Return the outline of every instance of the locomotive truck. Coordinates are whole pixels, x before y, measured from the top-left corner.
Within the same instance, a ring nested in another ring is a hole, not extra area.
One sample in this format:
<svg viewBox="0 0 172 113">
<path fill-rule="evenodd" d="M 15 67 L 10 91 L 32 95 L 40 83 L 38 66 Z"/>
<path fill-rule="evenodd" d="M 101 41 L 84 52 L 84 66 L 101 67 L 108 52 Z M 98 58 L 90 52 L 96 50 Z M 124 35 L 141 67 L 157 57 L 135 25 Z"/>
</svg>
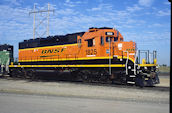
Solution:
<svg viewBox="0 0 172 113">
<path fill-rule="evenodd" d="M 16 75 L 21 76 L 28 78 L 32 78 L 36 77 L 37 73 L 41 72 L 45 72 L 54 73 L 58 75 L 59 72 L 63 72 L 67 71 L 71 73 L 71 79 L 80 79 L 86 82 L 96 81 L 101 82 L 101 81 L 118 83 L 123 84 L 134 83 L 134 84 L 142 87 L 145 86 L 153 86 L 159 83 L 158 72 L 158 66 L 156 56 L 156 51 L 150 52 L 147 50 L 142 51 L 137 49 L 136 43 L 132 41 L 124 41 L 123 37 L 119 31 L 113 28 L 105 27 L 98 28 L 92 27 L 86 32 L 80 32 L 64 35 L 60 35 L 50 36 L 46 38 L 40 38 L 25 40 L 19 43 L 18 64 L 14 64 L 12 61 L 9 67 L 9 73 L 12 77 Z M 143 54 L 145 54 L 145 58 L 141 59 Z"/>
</svg>

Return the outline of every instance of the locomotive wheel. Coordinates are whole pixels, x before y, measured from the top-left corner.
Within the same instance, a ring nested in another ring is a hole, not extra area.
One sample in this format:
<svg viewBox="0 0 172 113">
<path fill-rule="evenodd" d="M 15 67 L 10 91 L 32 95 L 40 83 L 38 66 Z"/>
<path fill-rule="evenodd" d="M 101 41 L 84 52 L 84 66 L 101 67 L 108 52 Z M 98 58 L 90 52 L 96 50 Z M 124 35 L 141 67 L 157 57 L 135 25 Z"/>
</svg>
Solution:
<svg viewBox="0 0 172 113">
<path fill-rule="evenodd" d="M 127 79 L 128 81 L 127 75 L 123 72 L 116 72 L 118 73 L 113 73 L 111 76 L 113 75 L 113 77 L 111 77 L 111 79 L 112 83 L 122 85 L 127 85 Z"/>
<path fill-rule="evenodd" d="M 16 76 L 17 74 L 16 69 L 12 69 L 11 71 L 10 69 L 10 77 L 14 78 L 18 76 Z"/>
<path fill-rule="evenodd" d="M 27 75 L 27 70 L 23 69 L 23 77 L 24 79 L 28 79 L 29 77 Z"/>
<path fill-rule="evenodd" d="M 89 77 L 87 73 L 85 72 L 86 73 L 83 72 L 79 72 L 79 75 L 83 82 L 89 82 Z"/>
<path fill-rule="evenodd" d="M 17 76 L 18 78 L 22 78 L 23 76 L 23 71 L 21 70 L 17 70 Z"/>
<path fill-rule="evenodd" d="M 10 71 L 10 77 L 17 78 L 21 78 L 23 75 L 22 70 L 18 69 L 14 69 Z"/>
<path fill-rule="evenodd" d="M 71 80 L 74 81 L 75 81 L 79 79 L 77 75 L 78 75 L 77 71 L 73 71 L 72 73 L 71 71 L 71 77 L 72 75 Z"/>
<path fill-rule="evenodd" d="M 32 80 L 36 79 L 35 78 L 35 71 L 33 70 L 27 70 L 26 75 L 27 73 L 26 77 Z"/>
<path fill-rule="evenodd" d="M 107 82 L 109 79 L 108 73 L 104 70 L 100 70 L 98 74 L 99 76 L 98 77 L 98 81 L 101 82 Z"/>
<path fill-rule="evenodd" d="M 82 78 L 83 82 L 89 82 L 89 79 L 88 75 L 84 74 L 83 73 Z"/>
<path fill-rule="evenodd" d="M 145 80 L 145 76 L 143 74 L 139 74 L 138 76 L 137 74 L 135 81 L 135 85 L 140 87 L 143 88 L 146 84 Z"/>
</svg>

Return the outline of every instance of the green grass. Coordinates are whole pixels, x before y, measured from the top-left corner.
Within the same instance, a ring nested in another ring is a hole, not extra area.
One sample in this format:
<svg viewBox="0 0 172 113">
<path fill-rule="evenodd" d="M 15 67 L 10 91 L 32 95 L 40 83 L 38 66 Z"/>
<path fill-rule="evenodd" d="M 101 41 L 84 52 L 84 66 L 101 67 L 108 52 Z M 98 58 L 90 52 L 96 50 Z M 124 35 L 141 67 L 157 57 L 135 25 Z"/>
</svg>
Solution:
<svg viewBox="0 0 172 113">
<path fill-rule="evenodd" d="M 160 66 L 159 69 L 160 72 L 170 72 L 170 66 Z"/>
</svg>

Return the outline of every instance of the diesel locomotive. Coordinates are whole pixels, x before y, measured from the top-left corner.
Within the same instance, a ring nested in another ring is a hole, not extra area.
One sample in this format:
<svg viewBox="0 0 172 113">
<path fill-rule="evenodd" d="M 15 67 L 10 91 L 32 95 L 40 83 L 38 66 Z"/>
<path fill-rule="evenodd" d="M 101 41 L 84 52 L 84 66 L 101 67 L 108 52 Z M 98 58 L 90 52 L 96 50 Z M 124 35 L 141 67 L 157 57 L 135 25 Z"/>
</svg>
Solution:
<svg viewBox="0 0 172 113">
<path fill-rule="evenodd" d="M 101 81 L 118 83 L 122 84 L 133 83 L 139 86 L 153 86 L 159 83 L 158 72 L 158 66 L 156 56 L 156 51 L 150 52 L 147 50 L 142 51 L 137 49 L 136 43 L 132 41 L 124 41 L 124 39 L 120 32 L 116 29 L 107 27 L 97 28 L 92 27 L 86 32 L 79 32 L 71 34 L 50 36 L 46 38 L 40 38 L 25 40 L 19 43 L 18 64 L 14 64 L 12 61 L 9 67 L 9 72 L 12 77 L 16 75 L 21 76 L 28 78 L 32 78 L 36 77 L 36 73 L 43 72 L 47 72 L 54 73 L 58 75 L 59 72 L 63 72 L 67 71 L 71 73 L 71 79 L 79 79 L 86 82 L 95 81 L 101 82 Z M 142 58 L 142 54 L 144 54 L 145 58 Z"/>
</svg>

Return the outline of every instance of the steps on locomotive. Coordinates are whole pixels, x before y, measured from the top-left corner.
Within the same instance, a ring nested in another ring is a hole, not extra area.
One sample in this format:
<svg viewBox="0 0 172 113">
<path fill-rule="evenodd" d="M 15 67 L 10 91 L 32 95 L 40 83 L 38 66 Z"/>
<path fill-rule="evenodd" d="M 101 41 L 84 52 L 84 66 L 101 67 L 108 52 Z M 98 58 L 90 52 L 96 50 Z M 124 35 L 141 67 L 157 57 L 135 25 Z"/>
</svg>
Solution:
<svg viewBox="0 0 172 113">
<path fill-rule="evenodd" d="M 127 84 L 135 84 L 135 81 L 136 75 L 128 75 L 127 80 Z"/>
</svg>

